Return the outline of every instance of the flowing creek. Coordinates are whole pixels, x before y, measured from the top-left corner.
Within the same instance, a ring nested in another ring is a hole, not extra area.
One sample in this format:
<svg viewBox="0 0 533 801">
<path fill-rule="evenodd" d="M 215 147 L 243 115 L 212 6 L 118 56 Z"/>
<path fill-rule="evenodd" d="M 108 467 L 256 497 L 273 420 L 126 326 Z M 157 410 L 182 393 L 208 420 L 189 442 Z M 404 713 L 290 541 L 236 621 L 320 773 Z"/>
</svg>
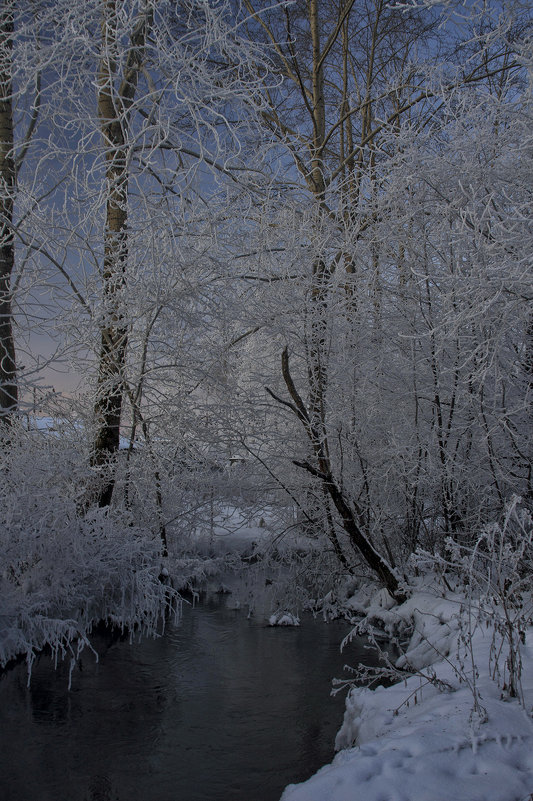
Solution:
<svg viewBox="0 0 533 801">
<path fill-rule="evenodd" d="M 373 663 L 363 640 L 354 640 L 341 655 L 338 645 L 351 628 L 344 622 L 327 623 L 303 615 L 301 627 L 270 627 L 262 614 L 249 618 L 244 610 L 233 609 L 227 595 L 210 594 L 193 608 L 185 605 L 180 623 L 169 625 L 163 638 L 109 643 L 102 637 L 95 639 L 99 662 L 86 650 L 72 674 L 72 687 L 68 690 L 69 659 L 55 670 L 48 656 L 36 661 L 28 689 L 26 666 L 21 664 L 0 678 L 0 776 L 2 801 L 277 801 L 287 783 L 304 780 L 333 757 L 334 737 L 342 722 L 344 694 L 331 698 L 331 678 L 345 676 L 343 664 Z"/>
</svg>

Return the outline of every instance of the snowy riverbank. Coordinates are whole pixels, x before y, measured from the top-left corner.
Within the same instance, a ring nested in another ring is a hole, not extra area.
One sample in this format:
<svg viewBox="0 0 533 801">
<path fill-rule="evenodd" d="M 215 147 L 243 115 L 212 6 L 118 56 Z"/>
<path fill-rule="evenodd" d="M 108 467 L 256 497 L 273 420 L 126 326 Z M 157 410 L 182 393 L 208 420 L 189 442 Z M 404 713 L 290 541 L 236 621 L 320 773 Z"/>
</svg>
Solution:
<svg viewBox="0 0 533 801">
<path fill-rule="evenodd" d="M 533 796 L 533 629 L 529 627 L 519 649 L 521 662 L 519 698 L 508 698 L 508 660 L 507 645 L 491 622 L 473 621 L 471 633 L 465 630 L 465 598 L 449 591 L 443 597 L 431 591 L 417 591 L 401 608 L 382 608 L 384 594 L 380 593 L 366 605 L 367 621 L 397 634 L 413 625 L 411 640 L 400 663 L 420 672 L 387 688 L 352 688 L 348 694 L 344 721 L 337 737 L 337 748 L 342 749 L 332 762 L 303 784 L 287 786 L 281 801 L 471 801 L 530 801 Z M 470 647 L 468 633 L 473 634 Z"/>
<path fill-rule="evenodd" d="M 0 578 L 0 668 L 15 658 L 26 657 L 29 670 L 37 652 L 48 646 L 60 659 L 67 654 L 79 654 L 84 647 L 90 647 L 90 632 L 102 620 L 122 630 L 134 629 L 149 635 L 158 629 L 173 592 L 158 579 L 160 567 L 159 546 L 145 531 L 121 524 L 110 515 L 97 511 L 82 518 L 66 510 L 63 517 L 58 510 L 53 519 L 32 519 L 22 508 L 20 520 L 12 522 L 10 538 L 3 538 L 1 551 L 3 568 Z"/>
<path fill-rule="evenodd" d="M 93 509 L 81 515 L 73 499 L 60 497 L 61 483 L 54 486 L 47 482 L 45 501 L 38 505 L 39 494 L 12 493 L 12 506 L 6 505 L 0 518 L 0 670 L 13 661 L 26 660 L 29 672 L 36 654 L 47 647 L 56 659 L 78 656 L 85 647 L 90 648 L 91 631 L 102 621 L 119 630 L 150 637 L 162 632 L 170 606 L 178 615 L 182 598 L 194 595 L 196 589 L 228 567 L 238 567 L 242 552 L 251 552 L 266 534 L 264 524 L 250 523 L 242 511 L 232 507 L 223 509 L 213 522 L 212 530 L 198 536 L 197 546 L 180 549 L 174 542 L 174 532 L 168 532 L 172 550 L 168 557 L 162 557 L 160 537 L 146 526 L 137 525 L 125 511 Z"/>
<path fill-rule="evenodd" d="M 404 653 L 392 657 L 386 671 L 398 682 L 387 689 L 351 688 L 337 744 L 340 754 L 304 784 L 287 786 L 282 801 L 531 801 L 533 795 L 533 644 L 531 587 L 533 539 L 530 517 L 522 514 L 514 500 L 502 524 L 488 527 L 470 549 L 452 543 L 447 557 L 426 554 L 410 566 L 409 601 L 396 607 L 386 592 L 352 588 L 340 601 L 329 592 L 321 606 L 363 621 L 363 630 L 381 630 L 389 641 L 397 640 Z M 12 485 L 0 525 L 0 667 L 16 656 L 25 655 L 30 669 L 35 652 L 47 645 L 61 657 L 88 644 L 91 628 L 103 618 L 118 626 L 153 634 L 163 622 L 169 596 L 220 572 L 227 554 L 232 552 L 235 564 L 258 564 L 249 574 L 251 599 L 260 587 L 279 599 L 276 621 L 295 623 L 304 598 L 289 567 L 280 567 L 280 577 L 274 581 L 274 569 L 281 559 L 273 511 L 250 514 L 229 505 L 220 507 L 201 537 L 195 530 L 196 554 L 181 548 L 178 533 L 171 532 L 172 552 L 163 560 L 158 535 L 124 513 L 98 510 L 80 516 L 74 491 L 65 494 L 65 484 L 74 484 L 75 473 L 65 463 L 62 476 L 40 465 L 41 483 L 25 492 L 26 458 L 21 458 L 4 476 Z M 261 573 L 261 552 L 271 547 L 271 564 Z M 306 545 L 294 537 L 291 546 L 296 552 Z M 160 581 L 163 566 L 173 585 Z M 298 572 L 307 573 L 303 561 Z"/>
</svg>

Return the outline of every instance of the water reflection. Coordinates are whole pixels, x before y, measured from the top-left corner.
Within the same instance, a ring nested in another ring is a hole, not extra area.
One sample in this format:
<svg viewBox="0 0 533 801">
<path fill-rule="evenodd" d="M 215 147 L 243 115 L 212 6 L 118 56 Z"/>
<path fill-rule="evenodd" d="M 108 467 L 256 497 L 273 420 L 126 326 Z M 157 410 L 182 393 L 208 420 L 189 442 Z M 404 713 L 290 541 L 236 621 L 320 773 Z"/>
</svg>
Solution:
<svg viewBox="0 0 533 801">
<path fill-rule="evenodd" d="M 245 613 L 226 608 L 226 596 L 212 595 L 203 606 L 185 609 L 180 625 L 170 627 L 164 637 L 133 644 L 96 642 L 100 663 L 87 653 L 72 674 L 72 690 L 67 691 L 69 664 L 61 664 L 56 672 L 44 657 L 34 668 L 31 686 L 28 690 L 24 665 L 16 668 L 0 680 L 0 768 L 3 801 L 262 801 L 277 801 L 287 782 L 303 780 L 332 758 L 334 738 L 342 720 L 343 698 L 330 698 L 331 678 L 342 675 L 343 663 L 369 660 L 361 642 L 351 644 L 351 654 L 339 654 L 339 643 L 348 630 L 347 625 L 303 619 L 300 628 L 270 628 L 261 617 L 248 619 Z"/>
</svg>

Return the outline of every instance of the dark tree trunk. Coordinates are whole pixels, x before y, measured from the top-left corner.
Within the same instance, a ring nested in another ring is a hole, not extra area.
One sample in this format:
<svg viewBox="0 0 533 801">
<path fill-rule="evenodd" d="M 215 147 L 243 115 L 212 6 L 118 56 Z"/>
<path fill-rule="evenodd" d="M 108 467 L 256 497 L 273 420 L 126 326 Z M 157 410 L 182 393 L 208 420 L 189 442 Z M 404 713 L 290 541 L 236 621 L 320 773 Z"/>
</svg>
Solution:
<svg viewBox="0 0 533 801">
<path fill-rule="evenodd" d="M 127 231 L 128 173 L 128 115 L 136 90 L 139 70 L 142 63 L 147 31 L 152 18 L 149 4 L 139 17 L 130 37 L 130 47 L 123 73 L 117 81 L 113 53 L 117 46 L 117 0 L 102 0 L 102 54 L 98 79 L 98 112 L 106 153 L 106 185 L 107 195 L 104 237 L 103 300 L 104 319 L 102 323 L 98 381 L 95 414 L 97 428 L 92 447 L 91 464 L 95 467 L 104 468 L 97 500 L 99 507 L 110 505 L 114 488 L 114 465 L 120 446 L 120 429 L 124 392 L 124 373 L 128 336 L 128 330 L 123 308 L 123 291 L 125 287 L 128 249 Z"/>
<path fill-rule="evenodd" d="M 9 426 L 18 404 L 18 391 L 16 373 L 16 360 L 13 331 L 13 316 L 11 283 L 15 260 L 13 229 L 13 212 L 16 177 L 13 148 L 14 141 L 13 130 L 11 65 L 13 46 L 14 21 L 12 8 L 2 10 L 0 20 L 0 429 Z"/>
<path fill-rule="evenodd" d="M 327 443 L 320 431 L 316 429 L 312 415 L 306 408 L 297 390 L 290 371 L 288 351 L 285 347 L 282 356 L 282 373 L 291 401 L 280 398 L 267 388 L 268 392 L 274 399 L 290 409 L 298 417 L 304 428 L 312 448 L 314 459 L 314 464 L 294 460 L 294 464 L 306 470 L 321 482 L 323 490 L 330 498 L 338 513 L 343 527 L 352 545 L 395 600 L 401 604 L 407 597 L 401 588 L 398 580 L 389 564 L 374 547 L 364 529 L 363 517 L 354 502 L 350 503 L 334 478 Z M 341 562 L 346 566 L 346 560 L 339 556 L 338 550 L 340 546 L 336 537 L 331 542 Z"/>
</svg>

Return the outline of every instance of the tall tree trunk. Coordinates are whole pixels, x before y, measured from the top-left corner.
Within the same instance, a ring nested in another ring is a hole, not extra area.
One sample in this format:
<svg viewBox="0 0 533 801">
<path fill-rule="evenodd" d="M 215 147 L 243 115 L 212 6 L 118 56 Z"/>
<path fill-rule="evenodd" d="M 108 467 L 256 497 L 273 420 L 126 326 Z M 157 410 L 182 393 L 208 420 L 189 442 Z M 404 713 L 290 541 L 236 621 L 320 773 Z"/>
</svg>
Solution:
<svg viewBox="0 0 533 801">
<path fill-rule="evenodd" d="M 315 445 L 328 448 L 325 422 L 326 418 L 325 400 L 328 376 L 327 361 L 327 331 L 328 299 L 331 271 L 325 259 L 318 256 L 314 262 L 310 296 L 310 318 L 308 348 L 309 399 L 312 426 L 319 440 Z M 311 160 L 311 179 L 308 183 L 314 197 L 317 217 L 317 229 L 320 231 L 323 216 L 328 214 L 325 205 L 324 148 L 326 133 L 326 113 L 324 89 L 324 76 L 320 29 L 319 0 L 309 0 L 309 21 L 312 44 L 312 102 L 311 106 L 313 129 Z"/>
<path fill-rule="evenodd" d="M 121 418 L 124 392 L 124 373 L 128 335 L 128 330 L 123 308 L 123 291 L 125 287 L 128 249 L 127 229 L 128 177 L 128 129 L 129 113 L 136 91 L 139 70 L 143 59 L 147 31 L 152 18 L 151 5 L 147 3 L 144 11 L 139 17 L 131 33 L 129 50 L 123 72 L 116 86 L 117 8 L 122 0 L 103 0 L 102 38 L 101 42 L 102 50 L 98 80 L 98 111 L 106 153 L 106 215 L 104 235 L 103 296 L 103 318 L 95 415 L 97 427 L 92 449 L 91 465 L 105 469 L 97 500 L 101 508 L 110 504 L 114 488 L 113 464 L 119 451 Z"/>
<path fill-rule="evenodd" d="M 16 360 L 14 343 L 11 280 L 15 262 L 14 239 L 12 227 L 16 175 L 13 150 L 14 138 L 13 132 L 12 81 L 11 77 L 14 27 L 14 12 L 10 3 L 2 9 L 0 20 L 0 430 L 9 426 L 18 404 L 18 391 L 16 375 Z"/>
</svg>

